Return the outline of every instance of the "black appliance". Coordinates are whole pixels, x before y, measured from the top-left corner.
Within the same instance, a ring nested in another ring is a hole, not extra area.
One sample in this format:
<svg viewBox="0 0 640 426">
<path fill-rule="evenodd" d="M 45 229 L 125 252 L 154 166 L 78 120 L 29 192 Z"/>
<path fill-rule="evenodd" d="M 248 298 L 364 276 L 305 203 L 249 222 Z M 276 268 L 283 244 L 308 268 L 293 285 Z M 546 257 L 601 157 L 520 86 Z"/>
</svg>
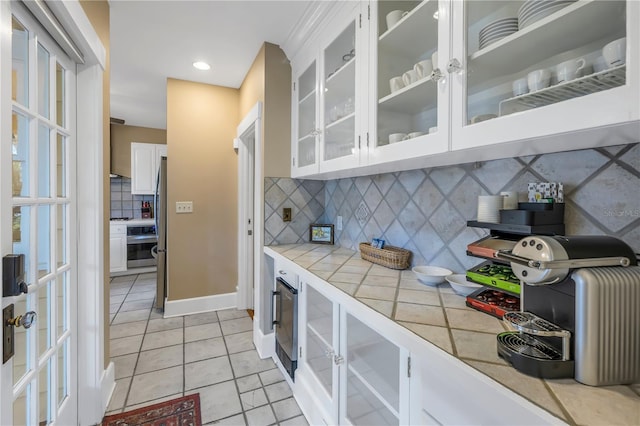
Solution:
<svg viewBox="0 0 640 426">
<path fill-rule="evenodd" d="M 275 310 L 275 320 L 273 321 L 275 333 L 276 354 L 291 378 L 294 379 L 294 373 L 297 367 L 297 348 L 298 344 L 297 340 L 298 306 L 297 300 L 298 296 L 298 291 L 281 277 L 277 277 L 276 282 L 276 290 L 272 293 L 276 299 Z"/>
<path fill-rule="evenodd" d="M 152 254 L 157 258 L 157 277 L 156 281 L 157 285 L 156 292 L 155 308 L 164 309 L 167 292 L 167 231 L 167 157 L 161 156 L 156 183 L 156 191 L 154 195 L 155 227 L 157 241 L 157 245 Z"/>
<path fill-rule="evenodd" d="M 497 353 L 522 373 L 541 378 L 574 378 L 580 382 L 593 386 L 635 383 L 640 379 L 640 336 L 637 330 L 637 313 L 640 308 L 640 268 L 633 250 L 621 240 L 607 236 L 529 236 L 520 240 L 512 250 L 498 250 L 496 257 L 510 262 L 514 273 L 523 282 L 521 297 L 522 312 L 508 312 L 502 318 L 516 330 L 500 333 L 497 337 Z"/>
</svg>

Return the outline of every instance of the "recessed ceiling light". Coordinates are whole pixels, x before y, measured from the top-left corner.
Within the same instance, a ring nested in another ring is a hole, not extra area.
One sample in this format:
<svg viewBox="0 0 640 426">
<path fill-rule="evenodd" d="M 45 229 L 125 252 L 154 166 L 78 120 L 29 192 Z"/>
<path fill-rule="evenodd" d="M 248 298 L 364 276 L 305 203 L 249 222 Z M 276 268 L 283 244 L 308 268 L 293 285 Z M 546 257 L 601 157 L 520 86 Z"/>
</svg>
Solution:
<svg viewBox="0 0 640 426">
<path fill-rule="evenodd" d="M 196 61 L 198 62 L 194 62 L 193 65 L 196 69 L 201 70 L 208 70 L 211 68 L 209 64 L 205 62 L 201 61 Z"/>
</svg>

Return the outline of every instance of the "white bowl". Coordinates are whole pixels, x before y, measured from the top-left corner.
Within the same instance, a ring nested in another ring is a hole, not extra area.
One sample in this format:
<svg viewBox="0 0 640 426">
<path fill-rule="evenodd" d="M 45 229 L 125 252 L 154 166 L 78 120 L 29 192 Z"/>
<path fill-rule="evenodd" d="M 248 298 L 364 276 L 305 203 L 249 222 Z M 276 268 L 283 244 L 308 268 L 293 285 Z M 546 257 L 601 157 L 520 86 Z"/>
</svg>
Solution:
<svg viewBox="0 0 640 426">
<path fill-rule="evenodd" d="M 423 283 L 432 286 L 434 286 L 445 281 L 445 279 L 447 276 L 452 274 L 452 271 L 445 268 L 438 267 L 434 266 L 415 266 L 412 270 L 415 274 L 418 280 Z"/>
<path fill-rule="evenodd" d="M 463 296 L 467 296 L 482 286 L 482 285 L 470 282 L 466 280 L 466 274 L 454 274 L 446 277 L 447 282 L 448 281 L 455 292 Z"/>
</svg>

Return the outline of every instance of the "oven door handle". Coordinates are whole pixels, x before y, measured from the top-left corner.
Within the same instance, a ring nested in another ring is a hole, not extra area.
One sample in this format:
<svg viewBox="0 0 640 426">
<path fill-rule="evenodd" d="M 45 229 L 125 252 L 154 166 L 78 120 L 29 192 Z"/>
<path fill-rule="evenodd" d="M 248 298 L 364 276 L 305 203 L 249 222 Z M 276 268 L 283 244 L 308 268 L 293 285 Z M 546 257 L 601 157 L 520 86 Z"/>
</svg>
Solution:
<svg viewBox="0 0 640 426">
<path fill-rule="evenodd" d="M 133 244 L 148 243 L 157 242 L 157 237 L 154 235 L 141 235 L 137 236 L 127 236 L 127 244 Z"/>
<path fill-rule="evenodd" d="M 276 319 L 272 321 L 272 325 L 279 325 L 282 317 L 282 296 L 281 291 L 272 291 L 271 306 L 271 311 L 274 312 L 274 300 L 276 296 L 279 298 L 279 303 L 277 303 L 278 312 L 276 312 Z"/>
</svg>

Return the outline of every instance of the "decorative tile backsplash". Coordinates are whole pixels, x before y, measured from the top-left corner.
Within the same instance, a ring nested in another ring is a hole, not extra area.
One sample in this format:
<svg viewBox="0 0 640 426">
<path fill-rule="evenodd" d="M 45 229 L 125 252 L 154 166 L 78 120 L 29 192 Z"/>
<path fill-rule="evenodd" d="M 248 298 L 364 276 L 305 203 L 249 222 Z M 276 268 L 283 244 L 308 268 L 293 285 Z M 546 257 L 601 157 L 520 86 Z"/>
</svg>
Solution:
<svg viewBox="0 0 640 426">
<path fill-rule="evenodd" d="M 111 209 L 110 218 L 120 218 L 125 217 L 137 219 L 141 218 L 141 203 L 144 201 L 149 201 L 153 206 L 153 195 L 135 195 L 131 194 L 131 179 L 124 177 L 112 177 L 110 180 L 111 196 Z"/>
<path fill-rule="evenodd" d="M 356 250 L 359 243 L 377 237 L 385 239 L 388 244 L 406 248 L 413 252 L 413 264 L 428 264 L 446 267 L 460 273 L 481 261 L 466 255 L 466 245 L 487 234 L 486 230 L 466 227 L 466 222 L 476 218 L 478 195 L 497 194 L 502 191 L 518 191 L 524 202 L 528 182 L 563 182 L 566 203 L 565 220 L 567 234 L 603 234 L 616 236 L 626 241 L 636 252 L 640 250 L 640 143 L 605 148 L 548 154 L 370 176 L 332 180 L 326 182 L 267 178 L 265 182 L 265 245 L 308 241 L 308 224 L 312 222 L 335 223 L 338 215 L 343 217 L 343 230 L 335 231 L 336 244 Z M 314 212 L 294 227 L 277 220 L 282 207 L 299 206 L 294 201 L 312 203 Z M 293 195 L 299 188 L 308 189 L 307 196 Z M 281 188 L 290 188 L 289 193 Z"/>
</svg>

